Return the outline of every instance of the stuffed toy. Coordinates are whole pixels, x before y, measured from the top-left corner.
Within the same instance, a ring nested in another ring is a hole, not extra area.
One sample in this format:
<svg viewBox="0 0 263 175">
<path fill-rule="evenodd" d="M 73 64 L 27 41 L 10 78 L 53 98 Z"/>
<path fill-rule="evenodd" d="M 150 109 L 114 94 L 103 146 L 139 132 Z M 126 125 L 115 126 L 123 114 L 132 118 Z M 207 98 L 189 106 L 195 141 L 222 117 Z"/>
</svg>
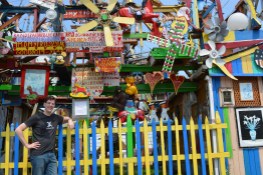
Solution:
<svg viewBox="0 0 263 175">
<path fill-rule="evenodd" d="M 125 78 L 126 86 L 125 92 L 130 96 L 136 96 L 138 94 L 138 90 L 135 84 L 135 78 L 132 76 L 128 76 Z"/>
</svg>

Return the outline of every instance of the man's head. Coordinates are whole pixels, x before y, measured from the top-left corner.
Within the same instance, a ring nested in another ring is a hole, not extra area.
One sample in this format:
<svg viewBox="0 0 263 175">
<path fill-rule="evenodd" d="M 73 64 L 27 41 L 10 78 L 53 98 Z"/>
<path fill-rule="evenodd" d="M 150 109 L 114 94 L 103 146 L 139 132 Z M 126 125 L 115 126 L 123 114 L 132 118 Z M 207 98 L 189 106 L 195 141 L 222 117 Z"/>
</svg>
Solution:
<svg viewBox="0 0 263 175">
<path fill-rule="evenodd" d="M 55 106 L 56 98 L 53 96 L 47 96 L 44 100 L 44 105 L 45 109 L 44 113 L 47 115 L 50 115 L 52 112 Z"/>
</svg>

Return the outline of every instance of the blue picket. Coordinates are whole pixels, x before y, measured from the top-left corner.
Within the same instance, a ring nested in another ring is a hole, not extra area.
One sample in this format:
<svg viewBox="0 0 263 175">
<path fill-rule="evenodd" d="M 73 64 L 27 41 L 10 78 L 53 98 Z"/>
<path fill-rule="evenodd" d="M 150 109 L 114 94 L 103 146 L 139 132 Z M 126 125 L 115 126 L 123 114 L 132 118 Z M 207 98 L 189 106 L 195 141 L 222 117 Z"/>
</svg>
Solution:
<svg viewBox="0 0 263 175">
<path fill-rule="evenodd" d="M 93 175 L 97 175 L 97 152 L 96 148 L 97 150 L 96 146 L 97 142 L 96 144 L 97 139 L 96 138 L 96 124 L 94 121 L 92 124 L 92 173 Z"/>
<path fill-rule="evenodd" d="M 58 175 L 63 175 L 63 129 L 62 125 L 59 125 L 58 132 Z"/>
<path fill-rule="evenodd" d="M 18 170 L 19 156 L 19 139 L 17 135 L 15 135 L 14 142 L 14 175 L 18 175 Z M 18 126 L 18 123 L 16 123 L 15 128 L 19 127 Z"/>
<path fill-rule="evenodd" d="M 109 147 L 109 153 L 110 165 L 109 163 L 110 167 L 110 175 L 114 175 L 114 156 L 113 141 L 113 135 L 112 128 L 113 128 L 112 124 L 112 120 L 110 118 L 108 126 L 108 133 L 109 131 L 108 137 L 109 143 L 108 141 Z"/>
<path fill-rule="evenodd" d="M 187 126 L 185 118 L 184 117 L 182 121 L 183 129 L 183 135 L 184 147 L 185 161 L 186 173 L 187 175 L 191 175 L 191 170 L 190 166 L 189 153 L 188 141 Z"/>
<path fill-rule="evenodd" d="M 205 150 L 204 139 L 203 135 L 202 122 L 202 118 L 201 114 L 198 118 L 198 124 L 199 140 L 200 145 L 201 161 L 201 168 L 202 166 L 201 170 L 203 171 L 201 171 L 202 175 L 206 175 L 206 170 L 205 155 Z"/>
<path fill-rule="evenodd" d="M 169 174 L 172 175 L 173 175 L 173 159 L 172 155 L 173 157 L 172 152 L 172 135 L 171 126 L 171 122 L 170 118 L 167 122 L 167 134 L 168 138 L 167 140 L 168 144 L 167 142 L 168 148 L 168 157 L 169 157 L 168 161 L 169 167 L 168 166 L 169 170 Z"/>
<path fill-rule="evenodd" d="M 142 158 L 141 147 L 141 139 L 140 128 L 140 124 L 138 120 L 136 120 L 135 125 L 136 131 L 136 135 L 137 151 L 137 165 L 138 175 L 142 175 L 142 163 L 141 156 Z"/>
<path fill-rule="evenodd" d="M 154 164 L 154 174 L 157 175 L 159 174 L 158 159 L 158 147 L 157 138 L 156 127 L 156 123 L 155 119 L 153 119 L 151 125 L 152 123 L 152 130 L 153 144 L 153 148 Z"/>
<path fill-rule="evenodd" d="M 81 170 L 80 172 L 80 150 L 79 152 L 80 144 L 79 129 L 79 127 L 78 120 L 75 124 L 75 172 L 76 174 L 80 174 Z"/>
</svg>

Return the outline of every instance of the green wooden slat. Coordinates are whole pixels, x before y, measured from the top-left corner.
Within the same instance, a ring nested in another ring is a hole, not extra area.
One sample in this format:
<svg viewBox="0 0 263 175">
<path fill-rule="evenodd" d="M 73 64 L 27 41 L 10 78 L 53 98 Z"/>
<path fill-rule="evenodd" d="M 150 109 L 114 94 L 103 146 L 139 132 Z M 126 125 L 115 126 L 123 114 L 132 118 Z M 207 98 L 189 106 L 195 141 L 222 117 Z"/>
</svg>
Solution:
<svg viewBox="0 0 263 175">
<path fill-rule="evenodd" d="M 48 90 L 48 94 L 50 95 L 69 96 L 71 89 L 71 87 L 69 86 L 49 86 Z M 168 80 L 168 82 L 162 83 L 161 82 L 157 84 L 153 92 L 155 94 L 159 93 L 174 92 L 173 84 Z M 8 91 L 8 95 L 19 95 L 20 93 L 20 86 L 18 85 L 0 85 L 0 90 L 4 91 Z M 178 92 L 192 92 L 197 90 L 197 84 L 193 82 L 184 82 L 181 86 Z M 150 93 L 150 88 L 148 84 L 138 84 L 137 87 L 139 91 L 140 94 L 149 93 Z M 104 86 L 104 90 L 102 94 L 102 95 L 111 96 L 114 94 L 115 88 L 114 86 Z M 121 84 L 122 89 L 124 89 L 126 88 L 126 84 Z"/>
<path fill-rule="evenodd" d="M 232 146 L 231 133 L 230 128 L 229 113 L 229 108 L 223 108 L 223 110 L 224 120 L 227 125 L 226 132 L 226 142 L 227 150 L 230 154 L 230 158 L 233 158 L 233 151 Z"/>
</svg>

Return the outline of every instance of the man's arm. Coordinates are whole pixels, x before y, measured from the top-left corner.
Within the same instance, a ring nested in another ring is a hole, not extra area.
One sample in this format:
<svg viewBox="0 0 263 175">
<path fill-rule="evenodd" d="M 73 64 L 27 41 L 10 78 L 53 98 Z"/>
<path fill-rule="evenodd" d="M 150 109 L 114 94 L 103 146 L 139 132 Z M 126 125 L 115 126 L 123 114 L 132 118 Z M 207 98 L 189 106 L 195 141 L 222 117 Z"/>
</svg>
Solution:
<svg viewBox="0 0 263 175">
<path fill-rule="evenodd" d="M 35 149 L 39 148 L 40 144 L 39 142 L 35 142 L 31 144 L 27 143 L 24 137 L 23 132 L 27 127 L 25 123 L 23 123 L 19 125 L 15 130 L 16 134 L 18 135 L 19 139 L 26 148 L 30 149 L 34 148 Z"/>
<path fill-rule="evenodd" d="M 70 117 L 63 117 L 63 123 L 67 122 L 68 123 L 68 127 L 71 129 L 74 129 L 74 123 Z"/>
</svg>

